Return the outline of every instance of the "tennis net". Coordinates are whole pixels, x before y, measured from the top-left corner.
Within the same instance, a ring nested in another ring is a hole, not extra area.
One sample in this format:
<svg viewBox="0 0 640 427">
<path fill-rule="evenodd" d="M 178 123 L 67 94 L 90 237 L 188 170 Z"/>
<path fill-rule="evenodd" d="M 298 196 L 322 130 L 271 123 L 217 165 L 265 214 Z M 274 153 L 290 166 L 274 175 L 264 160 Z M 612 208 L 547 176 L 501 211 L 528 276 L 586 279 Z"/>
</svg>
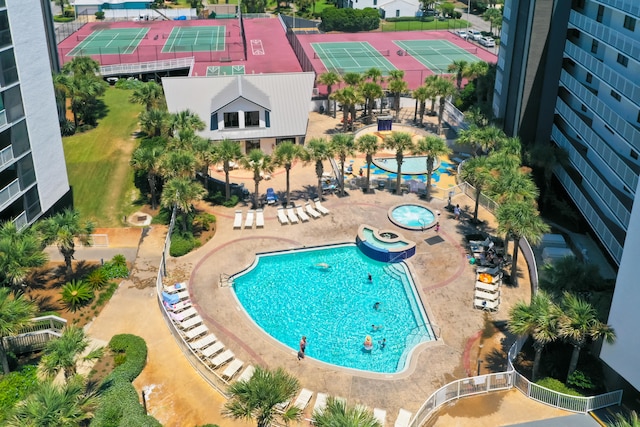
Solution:
<svg viewBox="0 0 640 427">
<path fill-rule="evenodd" d="M 213 35 L 229 37 L 231 36 L 231 31 L 222 33 L 216 32 L 217 33 L 202 30 L 202 31 L 191 32 L 185 33 L 179 33 L 174 37 L 181 39 L 195 39 L 205 37 L 210 37 Z M 167 39 L 171 37 L 173 33 L 163 33 L 162 36 L 163 39 Z"/>
<path fill-rule="evenodd" d="M 405 55 L 418 56 L 436 55 L 459 54 L 467 53 L 472 54 L 477 54 L 479 48 L 443 48 L 439 49 L 403 49 L 398 51 L 399 56 Z"/>
<path fill-rule="evenodd" d="M 386 56 L 390 56 L 390 51 L 386 50 L 358 51 L 340 50 L 340 51 L 314 52 L 314 59 L 327 59 L 339 57 L 345 58 L 354 57 L 371 57 Z"/>
<path fill-rule="evenodd" d="M 120 33 L 110 36 L 90 35 L 76 35 L 77 41 L 94 40 L 106 41 L 119 40 L 133 40 L 148 39 L 148 34 L 141 35 L 133 34 L 118 34 Z"/>
</svg>

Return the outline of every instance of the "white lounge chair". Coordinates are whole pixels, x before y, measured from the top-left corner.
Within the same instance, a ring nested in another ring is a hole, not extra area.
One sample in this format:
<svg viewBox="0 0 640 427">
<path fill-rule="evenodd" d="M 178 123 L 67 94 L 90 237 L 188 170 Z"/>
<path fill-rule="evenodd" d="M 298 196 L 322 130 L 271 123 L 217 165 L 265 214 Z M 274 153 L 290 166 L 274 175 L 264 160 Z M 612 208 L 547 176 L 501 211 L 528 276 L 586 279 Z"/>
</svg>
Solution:
<svg viewBox="0 0 640 427">
<path fill-rule="evenodd" d="M 188 309 L 180 312 L 175 313 L 170 313 L 170 317 L 176 321 L 180 322 L 184 321 L 189 318 L 198 314 L 197 310 L 192 307 Z"/>
<path fill-rule="evenodd" d="M 240 210 L 236 210 L 235 213 L 233 227 L 235 229 L 240 229 L 242 226 L 242 211 Z"/>
<path fill-rule="evenodd" d="M 322 215 L 314 209 L 309 202 L 306 202 L 305 204 L 305 208 L 308 214 L 315 219 L 319 218 Z"/>
<path fill-rule="evenodd" d="M 285 213 L 284 208 L 278 208 L 277 213 L 278 219 L 281 224 L 284 225 L 289 223 L 289 221 Z"/>
<path fill-rule="evenodd" d="M 192 306 L 190 301 L 188 300 L 185 300 L 181 301 L 177 302 L 179 303 L 171 304 L 165 301 L 164 304 L 168 311 L 171 312 L 177 313 L 187 309 L 191 307 Z"/>
<path fill-rule="evenodd" d="M 329 210 L 322 205 L 319 199 L 315 199 L 315 209 L 323 215 L 327 215 L 331 212 Z"/>
<path fill-rule="evenodd" d="M 316 398 L 315 405 L 314 403 L 313 411 L 314 413 L 318 412 L 319 413 L 323 412 L 326 407 L 327 399 L 327 394 L 325 393 L 317 393 Z"/>
<path fill-rule="evenodd" d="M 185 300 L 189 298 L 189 292 L 186 290 L 182 291 L 180 291 L 176 293 L 172 294 L 178 296 L 179 301 Z"/>
<path fill-rule="evenodd" d="M 202 324 L 202 320 L 201 316 L 197 315 L 195 316 L 190 318 L 184 321 L 179 323 L 180 328 L 184 330 L 188 330 L 192 328 L 201 324 Z"/>
<path fill-rule="evenodd" d="M 500 298 L 494 301 L 488 301 L 483 299 L 479 299 L 477 298 L 475 299 L 474 300 L 474 308 L 490 311 L 497 311 L 499 307 L 500 302 Z"/>
<path fill-rule="evenodd" d="M 166 286 L 164 287 L 164 291 L 171 294 L 184 291 L 187 290 L 187 285 L 185 282 L 181 282 L 170 286 Z"/>
<path fill-rule="evenodd" d="M 381 409 L 377 408 L 374 408 L 373 411 L 374 418 L 384 427 L 386 424 L 386 410 Z"/>
<path fill-rule="evenodd" d="M 302 222 L 308 222 L 310 218 L 309 217 L 305 212 L 301 206 L 296 206 L 296 212 Z"/>
<path fill-rule="evenodd" d="M 290 400 L 286 400 L 288 401 L 281 402 L 275 405 L 276 410 L 281 411 L 279 412 L 284 412 L 289 405 L 290 404 Z"/>
<path fill-rule="evenodd" d="M 399 411 L 399 413 L 394 426 L 397 427 L 408 427 L 412 417 L 412 413 L 406 410 L 401 408 Z"/>
<path fill-rule="evenodd" d="M 252 365 L 248 365 L 242 373 L 238 378 L 237 381 L 249 381 L 252 377 L 255 371 L 255 367 Z"/>
<path fill-rule="evenodd" d="M 213 356 L 221 352 L 225 348 L 224 344 L 220 341 L 217 341 L 217 342 L 210 346 L 200 351 L 200 352 L 204 358 L 208 358 Z"/>
<path fill-rule="evenodd" d="M 244 362 L 242 360 L 238 359 L 234 359 L 234 360 L 230 362 L 228 366 L 225 369 L 222 374 L 222 378 L 225 380 L 229 381 L 242 367 Z"/>
<path fill-rule="evenodd" d="M 286 213 L 289 220 L 292 224 L 296 224 L 299 222 L 297 217 L 292 207 L 288 207 L 286 210 Z"/>
<path fill-rule="evenodd" d="M 254 217 L 254 210 L 248 210 L 246 218 L 244 225 L 244 228 L 251 228 L 253 227 Z"/>
<path fill-rule="evenodd" d="M 476 289 L 474 295 L 475 299 L 483 299 L 489 301 L 494 301 L 498 300 L 500 296 L 500 292 L 496 292 L 494 293 L 488 292 L 481 290 Z"/>
<path fill-rule="evenodd" d="M 213 358 L 209 359 L 210 363 L 214 369 L 215 369 L 227 363 L 232 359 L 233 359 L 235 355 L 234 354 L 231 350 L 228 349 L 223 352 L 217 355 Z"/>
<path fill-rule="evenodd" d="M 204 325 L 200 325 L 190 330 L 185 333 L 185 336 L 187 340 L 191 340 L 196 338 L 208 332 L 208 328 Z"/>
<path fill-rule="evenodd" d="M 217 341 L 217 337 L 214 334 L 210 333 L 210 334 L 191 343 L 190 342 L 190 347 L 195 350 L 198 350 L 203 349 Z"/>
<path fill-rule="evenodd" d="M 305 388 L 303 388 L 297 398 L 293 405 L 295 407 L 301 410 L 304 410 L 309 403 L 313 395 L 312 391 Z"/>
<path fill-rule="evenodd" d="M 263 228 L 264 226 L 264 214 L 262 209 L 257 209 L 256 212 L 256 228 Z"/>
</svg>

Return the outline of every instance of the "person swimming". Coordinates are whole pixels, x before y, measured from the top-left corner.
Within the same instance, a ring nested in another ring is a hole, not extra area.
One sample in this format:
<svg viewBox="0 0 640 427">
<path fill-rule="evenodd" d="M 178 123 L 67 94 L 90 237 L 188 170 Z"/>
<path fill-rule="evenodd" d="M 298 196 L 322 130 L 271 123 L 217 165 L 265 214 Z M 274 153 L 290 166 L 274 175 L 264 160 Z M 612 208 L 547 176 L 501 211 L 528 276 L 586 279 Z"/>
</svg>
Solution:
<svg viewBox="0 0 640 427">
<path fill-rule="evenodd" d="M 375 302 L 374 306 L 373 304 L 373 309 L 375 310 L 379 310 L 380 308 L 380 302 Z"/>
<path fill-rule="evenodd" d="M 319 263 L 315 264 L 315 266 L 323 269 L 329 269 L 330 267 L 331 266 L 326 263 Z"/>
<path fill-rule="evenodd" d="M 386 346 L 386 338 L 383 338 L 383 340 L 379 342 L 380 348 L 380 349 L 384 349 Z"/>
<path fill-rule="evenodd" d="M 367 335 L 363 344 L 364 348 L 364 349 L 369 351 L 373 349 L 373 344 L 372 339 L 370 335 Z"/>
<path fill-rule="evenodd" d="M 377 331 L 381 330 L 383 326 L 382 325 L 378 325 L 372 324 L 371 327 L 372 331 Z"/>
</svg>

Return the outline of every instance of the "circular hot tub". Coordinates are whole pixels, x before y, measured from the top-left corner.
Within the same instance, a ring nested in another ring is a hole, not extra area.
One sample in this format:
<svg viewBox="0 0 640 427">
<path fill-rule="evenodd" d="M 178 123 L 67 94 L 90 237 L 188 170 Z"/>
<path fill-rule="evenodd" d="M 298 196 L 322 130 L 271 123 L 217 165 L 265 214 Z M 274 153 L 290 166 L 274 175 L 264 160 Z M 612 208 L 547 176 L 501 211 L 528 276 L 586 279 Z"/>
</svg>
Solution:
<svg viewBox="0 0 640 427">
<path fill-rule="evenodd" d="M 391 222 L 400 227 L 411 230 L 423 230 L 434 226 L 436 221 L 434 213 L 427 207 L 419 204 L 403 204 L 392 207 L 387 214 Z"/>
</svg>

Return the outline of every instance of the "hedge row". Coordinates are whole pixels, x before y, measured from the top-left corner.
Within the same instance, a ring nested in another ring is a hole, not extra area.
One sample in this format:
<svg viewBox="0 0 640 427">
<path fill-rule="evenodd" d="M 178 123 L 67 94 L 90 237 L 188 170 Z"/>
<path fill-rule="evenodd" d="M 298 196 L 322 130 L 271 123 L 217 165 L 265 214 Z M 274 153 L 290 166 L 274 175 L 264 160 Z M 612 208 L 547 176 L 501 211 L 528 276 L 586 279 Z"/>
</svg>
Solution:
<svg viewBox="0 0 640 427">
<path fill-rule="evenodd" d="M 332 7 L 327 7 L 321 14 L 322 23 L 320 25 L 320 29 L 324 31 L 342 31 L 349 32 L 368 31 L 377 29 L 380 24 L 380 15 L 378 10 L 373 8 L 355 9 L 348 8 L 344 9 L 339 9 Z"/>
<path fill-rule="evenodd" d="M 146 414 L 143 407 L 139 402 L 137 392 L 131 383 L 140 374 L 146 363 L 147 353 L 147 347 L 145 341 L 138 336 L 127 334 L 120 334 L 113 337 L 108 345 L 112 352 L 125 354 L 125 361 L 117 367 L 106 377 L 101 385 L 102 393 L 100 404 L 90 425 L 94 427 L 111 427 L 122 426 L 133 427 L 142 426 L 159 427 L 163 426 L 156 419 Z"/>
</svg>

